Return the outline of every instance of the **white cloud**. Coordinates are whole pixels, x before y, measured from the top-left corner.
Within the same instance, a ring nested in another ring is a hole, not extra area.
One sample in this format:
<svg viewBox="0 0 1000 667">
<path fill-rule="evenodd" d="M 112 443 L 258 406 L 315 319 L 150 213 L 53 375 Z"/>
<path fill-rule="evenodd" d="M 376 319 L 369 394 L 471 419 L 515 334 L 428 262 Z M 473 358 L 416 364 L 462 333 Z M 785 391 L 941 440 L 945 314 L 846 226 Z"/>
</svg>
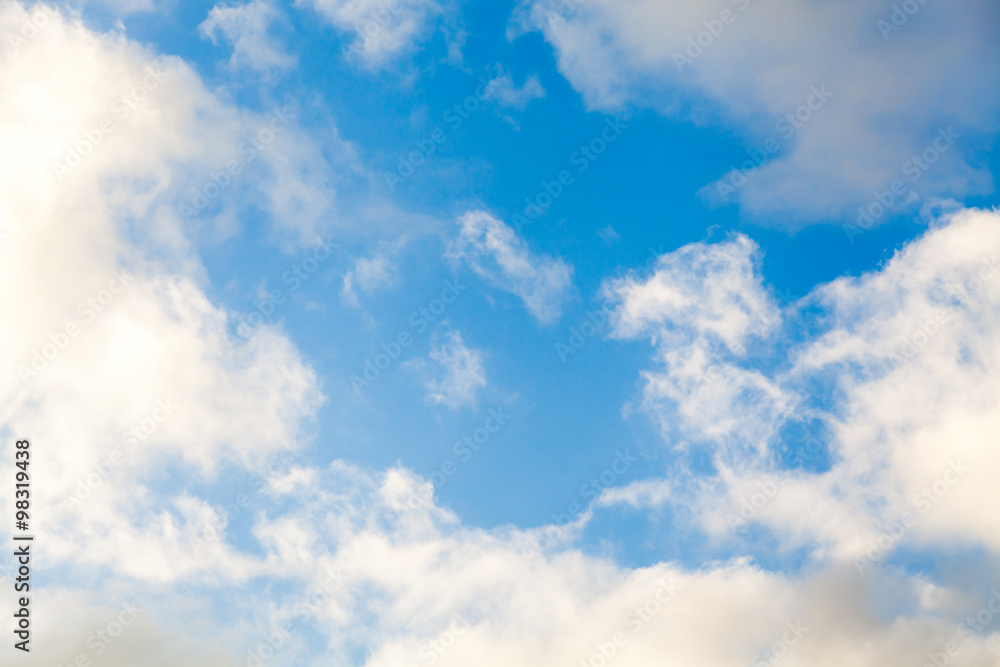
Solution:
<svg viewBox="0 0 1000 667">
<path fill-rule="evenodd" d="M 115 17 L 125 18 L 137 13 L 147 13 L 163 11 L 165 3 L 154 0 L 74 0 L 67 5 L 79 11 L 93 5 L 112 12 Z"/>
<path fill-rule="evenodd" d="M 213 99 L 190 70 L 176 59 L 158 58 L 116 35 L 97 35 L 55 14 L 44 29 L 15 51 L 0 54 L 0 77 L 19 104 L 0 107 L 0 217 L 11 221 L 10 236 L 0 247 L 0 307 L 17 326 L 0 331 L 0 396 L 5 407 L 0 416 L 4 432 L 29 435 L 39 451 L 58 452 L 58 456 L 40 455 L 35 469 L 45 478 L 46 490 L 35 502 L 44 517 L 37 532 L 52 560 L 154 581 L 171 581 L 181 576 L 241 579 L 263 566 L 219 542 L 200 555 L 192 552 L 191 542 L 210 508 L 161 488 L 170 475 L 209 484 L 225 466 L 259 466 L 286 442 L 299 442 L 303 425 L 322 401 L 315 375 L 286 337 L 265 324 L 249 342 L 237 344 L 229 334 L 230 315 L 210 302 L 203 291 L 204 271 L 191 247 L 192 223 L 183 220 L 177 205 L 249 131 L 267 123 L 267 117 L 241 113 Z M 300 138 L 290 129 L 261 161 L 277 157 L 296 170 Z M 26 17 L 22 7 L 9 3 L 0 10 L 0 34 L 20 26 Z M 66 502 L 79 492 L 83 502 Z M 252 168 L 243 174 L 253 182 Z"/>
<path fill-rule="evenodd" d="M 727 520 L 746 499 L 763 490 L 768 498 L 748 518 L 776 531 L 785 547 L 801 544 L 842 559 L 870 558 L 873 567 L 897 548 L 984 547 L 1000 553 L 1000 525 L 990 508 L 1000 503 L 994 480 L 1000 473 L 992 425 L 999 422 L 1000 315 L 1000 213 L 964 210 L 940 221 L 937 227 L 899 252 L 883 269 L 855 278 L 842 278 L 820 287 L 776 317 L 776 304 L 768 302 L 753 264 L 754 246 L 743 238 L 710 247 L 697 243 L 660 258 L 657 273 L 645 281 L 627 279 L 609 284 L 608 290 L 620 297 L 613 330 L 618 337 L 648 337 L 656 346 L 658 367 L 644 373 L 643 405 L 673 443 L 683 438 L 715 442 L 715 479 L 697 479 L 680 471 L 668 481 L 678 501 L 693 505 L 710 531 L 727 531 Z M 776 463 L 785 447 L 802 448 L 802 442 L 787 442 L 784 428 L 817 419 L 830 431 L 828 465 L 783 470 Z M 755 311 L 763 314 L 767 338 L 748 349 L 745 328 Z M 886 538 L 886 527 L 906 523 L 902 534 Z"/>
<path fill-rule="evenodd" d="M 656 507 L 671 499 L 669 485 L 659 480 L 643 480 L 638 482 L 634 482 L 622 487 L 613 487 L 605 489 L 598 498 L 596 504 L 600 506 L 612 506 L 618 504 L 625 504 L 635 508 L 645 508 Z"/>
<path fill-rule="evenodd" d="M 351 43 L 343 49 L 349 59 L 356 59 L 370 67 L 383 67 L 399 56 L 414 51 L 430 32 L 433 24 L 447 9 L 444 5 L 434 0 L 298 0 L 298 4 L 305 4 L 310 6 L 332 25 L 348 35 Z"/>
<path fill-rule="evenodd" d="M 813 666 L 919 664 L 960 640 L 959 667 L 996 663 L 997 626 L 963 639 L 955 625 L 983 608 L 995 581 L 949 583 L 878 570 L 865 577 L 820 555 L 803 575 L 771 574 L 741 558 L 687 568 L 669 562 L 629 569 L 563 544 L 552 548 L 539 544 L 545 530 L 473 529 L 430 501 L 409 509 L 424 480 L 403 468 L 368 474 L 339 461 L 320 469 L 294 463 L 261 487 L 247 534 L 204 545 L 200 540 L 234 490 L 221 472 L 253 470 L 280 453 L 281 445 L 306 441 L 305 428 L 322 398 L 314 374 L 282 332 L 264 325 L 245 345 L 228 336 L 229 315 L 206 297 L 206 274 L 193 247 L 197 225 L 182 220 L 175 204 L 215 168 L 214 159 L 269 119 L 218 102 L 178 60 L 157 58 L 125 39 L 95 35 L 79 24 L 57 19 L 15 53 L 0 52 L 0 79 L 15 105 L 0 106 L 0 219 L 9 222 L 0 252 L 0 306 L 9 325 L 0 330 L 0 427 L 6 435 L 3 458 L 12 461 L 12 435 L 29 434 L 33 441 L 37 543 L 44 545 L 44 572 L 72 581 L 73 590 L 44 585 L 35 597 L 39 660 L 66 665 L 133 595 L 151 609 L 106 655 L 108 665 L 242 665 L 278 622 L 296 627 L 273 665 L 359 661 L 368 667 L 420 663 L 433 650 L 436 665 L 597 664 L 620 635 L 614 659 L 628 665 L 744 665 L 788 636 L 797 639 L 780 664 Z M 972 467 L 910 534 L 916 542 L 939 545 L 954 537 L 998 549 L 996 428 L 1000 369 L 1000 280 L 969 281 L 1000 249 L 1000 214 L 974 211 L 959 214 L 902 252 L 879 273 L 835 282 L 808 297 L 828 315 L 821 333 L 796 346 L 784 374 L 758 373 L 789 394 L 799 388 L 793 380 L 829 374 L 847 397 L 835 421 L 839 460 L 828 474 L 798 475 L 761 516 L 773 526 L 798 528 L 829 507 L 843 523 L 805 525 L 844 546 L 834 555 L 854 554 L 876 517 L 892 516 L 921 488 L 946 475 L 948 458 L 967 458 Z M 738 237 L 714 248 L 690 247 L 660 261 L 652 279 L 614 284 L 623 301 L 615 331 L 680 346 L 728 352 L 734 372 L 754 356 L 755 337 L 744 326 L 776 311 L 760 282 L 752 244 Z M 481 275 L 521 297 L 537 318 L 556 315 L 572 271 L 558 260 L 532 254 L 508 226 L 483 213 L 465 215 L 454 252 Z M 267 160 L 286 161 L 291 185 L 309 148 L 291 129 Z M 108 115 L 115 130 L 91 142 L 84 160 L 60 180 L 51 165 L 90 138 Z M 458 335 L 437 349 L 442 367 L 475 368 Z M 163 77 L 123 119 L 109 110 L 133 85 Z M 144 436 L 105 480 L 99 471 L 111 451 L 126 448 L 133 427 Z M 0 6 L 0 34 L 22 26 L 26 14 L 19 5 Z M 92 475 L 102 478 L 79 508 L 62 501 Z M 732 478 L 735 489 L 768 469 L 750 459 Z M 889 364 L 901 335 L 919 351 L 908 363 Z M 940 308 L 950 315 L 932 334 L 926 321 Z M 0 607 L 13 610 L 13 589 L 0 585 Z M 275 222 L 307 236 L 312 226 L 279 218 Z M 664 500 L 648 485 L 634 503 Z M 19 377 L 38 352 L 37 376 Z M 707 273 L 717 280 L 705 285 L 684 271 Z M 199 594 L 194 600 L 176 592 L 179 581 Z M 245 175 L 256 188 L 263 179 L 252 170 Z M 328 584 L 340 568 L 344 583 Z"/>
<path fill-rule="evenodd" d="M 708 564 L 694 571 L 666 563 L 629 570 L 572 549 L 539 550 L 538 534 L 508 529 L 481 531 L 461 527 L 454 516 L 428 503 L 407 509 L 424 481 L 399 468 L 373 477 L 337 462 L 304 490 L 304 502 L 286 515 L 265 519 L 256 531 L 266 540 L 305 541 L 313 546 L 293 570 L 303 575 L 339 568 L 346 574 L 346 589 L 324 604 L 315 617 L 335 656 L 356 641 L 372 647 L 365 667 L 382 667 L 431 659 L 439 665 L 575 664 L 601 661 L 602 649 L 612 660 L 641 667 L 667 663 L 716 666 L 750 664 L 765 651 L 773 649 L 784 664 L 835 665 L 921 664 L 928 652 L 940 652 L 949 641 L 961 641 L 961 655 L 954 664 L 972 665 L 992 659 L 985 635 L 963 640 L 954 632 L 963 615 L 981 609 L 988 589 L 969 594 L 893 575 L 865 580 L 850 568 L 835 567 L 798 578 L 768 573 L 743 560 Z M 877 592 L 891 598 L 889 614 L 872 602 Z"/>
<path fill-rule="evenodd" d="M 522 110 L 533 100 L 543 98 L 546 93 L 537 76 L 533 75 L 527 77 L 520 87 L 515 86 L 510 73 L 502 73 L 489 81 L 485 89 L 486 93 L 485 98 L 498 101 L 501 106 Z"/>
<path fill-rule="evenodd" d="M 654 268 L 654 274 L 643 283 L 637 283 L 631 278 L 612 281 L 605 288 L 605 295 L 621 304 L 614 317 L 614 334 L 619 337 L 634 337 L 641 334 L 653 334 L 661 337 L 676 335 L 708 339 L 733 352 L 742 352 L 752 333 L 765 333 L 772 328 L 777 319 L 777 312 L 755 269 L 758 262 L 756 245 L 744 236 L 737 236 L 728 242 L 712 245 L 692 244 L 660 256 Z"/>
<path fill-rule="evenodd" d="M 213 7 L 208 16 L 199 26 L 199 32 L 206 38 L 215 42 L 219 33 L 234 49 L 229 63 L 234 67 L 247 67 L 261 73 L 268 74 L 274 71 L 288 68 L 295 64 L 295 58 L 285 53 L 274 37 L 270 34 L 273 24 L 283 19 L 280 12 L 266 0 L 254 0 L 245 4 L 233 6 L 220 4 Z"/>
<path fill-rule="evenodd" d="M 880 518 L 896 520 L 906 511 L 918 517 L 907 537 L 928 547 L 945 542 L 979 544 L 1000 552 L 1000 521 L 988 508 L 1000 503 L 1000 492 L 991 481 L 1000 473 L 1000 461 L 991 427 L 1000 420 L 1000 391 L 995 380 L 1000 374 L 1000 236 L 997 211 L 963 211 L 948 217 L 943 225 L 901 250 L 882 271 L 854 279 L 840 279 L 817 291 L 813 302 L 831 314 L 831 329 L 800 351 L 793 371 L 806 377 L 835 378 L 846 393 L 836 421 L 840 455 L 844 460 L 831 471 L 830 480 L 854 507 L 864 507 L 870 492 L 863 490 L 876 479 L 887 503 Z M 972 468 L 959 476 L 953 469 L 959 460 Z M 855 550 L 863 546 L 857 538 L 848 543 Z M 931 495 L 918 499 L 929 488 Z"/>
<path fill-rule="evenodd" d="M 450 245 L 446 256 L 465 261 L 476 273 L 496 286 L 520 297 L 534 317 L 546 325 L 560 318 L 562 304 L 572 284 L 573 269 L 560 259 L 533 253 L 511 227 L 489 214 L 481 211 L 466 213 L 459 221 L 460 234 Z"/>
<path fill-rule="evenodd" d="M 779 325 L 780 315 L 757 273 L 758 252 L 754 243 L 742 235 L 715 245 L 695 243 L 659 257 L 648 280 L 631 276 L 606 283 L 603 296 L 616 308 L 611 318 L 613 338 L 649 337 L 656 343 L 661 370 L 644 372 L 643 407 L 657 418 L 664 427 L 678 428 L 680 432 L 727 441 L 734 432 L 740 432 L 751 447 L 763 446 L 773 429 L 773 422 L 790 408 L 790 399 L 773 382 L 758 372 L 741 368 L 737 361 L 747 355 L 749 346 L 768 337 Z"/>
<path fill-rule="evenodd" d="M 464 406 L 474 405 L 479 391 L 487 385 L 481 351 L 467 348 L 458 330 L 446 333 L 447 341 L 440 344 L 436 337 L 432 341 L 432 348 L 428 356 L 434 367 L 432 371 L 427 362 L 412 364 L 416 369 L 435 375 L 426 381 L 427 399 L 430 403 L 444 405 L 452 409 L 458 409 Z"/>
<path fill-rule="evenodd" d="M 611 245 L 621 240 L 621 236 L 610 224 L 597 230 L 596 235 L 609 245 Z"/>
<path fill-rule="evenodd" d="M 398 251 L 399 245 L 392 247 L 382 247 L 370 257 L 363 257 L 355 259 L 353 267 L 344 274 L 341 293 L 345 300 L 354 307 L 358 307 L 358 299 L 356 288 L 369 295 L 390 287 L 398 283 L 399 279 L 393 257 Z"/>
<path fill-rule="evenodd" d="M 984 93 L 982 83 L 1000 77 L 1000 46 L 985 26 L 996 24 L 992 2 L 920 3 L 918 12 L 885 40 L 877 21 L 890 18 L 892 6 L 862 2 L 817 3 L 799 0 L 764 3 L 745 0 L 707 3 L 635 0 L 526 0 L 514 15 L 512 32 L 539 29 L 556 49 L 559 69 L 593 108 L 612 110 L 635 105 L 648 106 L 702 125 L 721 120 L 744 130 L 748 150 L 757 154 L 772 138 L 778 147 L 741 187 L 721 195 L 738 200 L 745 213 L 763 220 L 799 226 L 805 221 L 856 215 L 856 207 L 876 202 L 875 192 L 887 191 L 896 179 L 907 189 L 894 197 L 899 210 L 914 209 L 915 202 L 901 203 L 911 190 L 925 200 L 941 197 L 961 197 L 992 191 L 990 172 L 968 154 L 969 138 L 995 134 L 1000 100 L 996 86 Z M 943 152 L 931 151 L 939 131 L 950 127 L 961 136 Z M 924 166 L 911 160 L 926 150 L 935 163 Z M 717 200 L 720 191 L 711 184 L 704 194 Z M 812 92 L 821 89 L 833 95 L 823 101 Z M 786 115 L 799 113 L 799 119 L 784 120 Z"/>
</svg>

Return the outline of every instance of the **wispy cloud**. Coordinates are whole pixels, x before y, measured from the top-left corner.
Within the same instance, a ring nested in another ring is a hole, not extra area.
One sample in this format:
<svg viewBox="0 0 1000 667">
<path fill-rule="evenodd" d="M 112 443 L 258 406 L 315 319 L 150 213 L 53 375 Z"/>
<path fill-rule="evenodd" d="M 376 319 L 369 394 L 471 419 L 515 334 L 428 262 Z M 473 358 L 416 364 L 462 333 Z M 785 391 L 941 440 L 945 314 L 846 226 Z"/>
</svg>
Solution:
<svg viewBox="0 0 1000 667">
<path fill-rule="evenodd" d="M 263 74 L 290 68 L 296 63 L 296 59 L 285 52 L 275 36 L 271 35 L 272 25 L 283 21 L 281 13 L 267 0 L 253 0 L 243 5 L 215 5 L 208 16 L 199 26 L 199 32 L 206 38 L 215 42 L 219 35 L 234 48 L 229 61 L 234 68 L 246 67 Z"/>
<path fill-rule="evenodd" d="M 532 252 L 525 241 L 510 227 L 486 212 L 474 211 L 464 215 L 459 221 L 459 236 L 449 244 L 447 257 L 465 262 L 474 271 L 497 287 L 517 295 L 536 319 L 546 325 L 559 320 L 562 305 L 572 284 L 573 269 L 560 259 Z"/>
<path fill-rule="evenodd" d="M 475 405 L 477 396 L 480 390 L 486 387 L 486 376 L 481 352 L 467 347 L 459 331 L 447 331 L 444 343 L 435 336 L 431 342 L 431 349 L 426 360 L 415 360 L 407 362 L 406 366 L 427 377 L 425 384 L 427 402 L 439 404 L 454 410 L 467 406 Z"/>
<path fill-rule="evenodd" d="M 357 289 L 369 295 L 398 284 L 399 278 L 394 261 L 395 251 L 390 248 L 383 248 L 378 249 L 371 257 L 363 257 L 355 259 L 352 267 L 345 274 L 343 278 L 341 293 L 344 299 L 350 304 L 355 307 L 359 306 Z"/>
<path fill-rule="evenodd" d="M 521 110 L 525 108 L 531 101 L 545 97 L 545 91 L 536 75 L 531 75 L 526 78 L 521 86 L 515 86 L 512 77 L 509 73 L 503 72 L 490 80 L 486 88 L 486 99 L 496 100 L 501 106 Z"/>
<path fill-rule="evenodd" d="M 381 67 L 389 65 L 398 57 L 416 50 L 431 32 L 435 21 L 446 11 L 446 3 L 429 0 L 300 0 L 300 4 L 311 6 L 319 15 L 344 33 L 347 44 L 342 50 L 349 60 L 353 60 L 367 67 Z"/>
</svg>

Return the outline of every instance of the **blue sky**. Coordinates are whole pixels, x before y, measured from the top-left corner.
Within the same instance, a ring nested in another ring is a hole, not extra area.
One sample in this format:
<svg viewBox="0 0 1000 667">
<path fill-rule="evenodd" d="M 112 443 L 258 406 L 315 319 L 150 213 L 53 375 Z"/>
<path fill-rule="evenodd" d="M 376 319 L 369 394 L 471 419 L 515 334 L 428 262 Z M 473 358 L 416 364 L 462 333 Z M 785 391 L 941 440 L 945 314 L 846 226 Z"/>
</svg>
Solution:
<svg viewBox="0 0 1000 667">
<path fill-rule="evenodd" d="M 7 4 L 0 7 L 0 71 L 10 92 L 0 113 L 2 273 L 5 461 L 15 438 L 31 437 L 37 463 L 38 607 L 33 654 L 9 658 L 25 664 L 69 664 L 81 654 L 96 664 L 365 665 L 602 663 L 731 665 L 923 664 L 942 651 L 959 666 L 999 659 L 996 503 L 1000 282 L 992 282 L 1000 246 L 996 193 L 1000 17 L 993 5 L 738 0 L 694 3 L 530 0 L 482 5 L 446 0 L 265 0 L 216 4 L 138 0 L 88 0 L 65 6 Z M 104 651 L 86 641 L 133 597 L 150 610 Z M 629 610 L 645 599 L 658 609 L 640 629 L 614 640 Z M 948 651 L 959 622 L 985 608 L 990 616 Z M 667 603 L 652 591 L 667 578 L 683 590 Z M 131 428 L 142 442 L 107 467 Z M 120 292 L 105 290 L 113 270 L 130 277 Z M 77 306 L 90 297 L 104 305 L 92 319 Z M 305 615 L 295 604 L 325 590 Z M 810 627 L 804 638 L 785 633 L 797 621 Z"/>
</svg>

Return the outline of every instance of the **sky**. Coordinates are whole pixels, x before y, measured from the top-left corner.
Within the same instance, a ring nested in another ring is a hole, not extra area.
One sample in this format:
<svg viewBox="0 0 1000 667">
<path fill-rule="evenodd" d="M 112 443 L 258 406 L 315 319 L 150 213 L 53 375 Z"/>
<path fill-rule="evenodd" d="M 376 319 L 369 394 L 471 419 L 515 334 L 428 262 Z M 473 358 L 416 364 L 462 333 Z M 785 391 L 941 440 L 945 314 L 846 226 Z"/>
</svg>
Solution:
<svg viewBox="0 0 1000 667">
<path fill-rule="evenodd" d="M 988 1 L 672 0 L 318 0 L 193 3 L 182 0 L 77 0 L 59 5 L 2 0 L 0 7 L 0 464 L 2 476 L 0 603 L 8 621 L 0 665 L 456 667 L 460 665 L 910 666 L 987 667 L 1000 664 L 1000 277 L 1000 154 L 1000 7 Z M 18 589 L 16 487 L 18 471 L 30 473 L 30 590 Z M 16 635 L 27 608 L 31 640 Z"/>
</svg>

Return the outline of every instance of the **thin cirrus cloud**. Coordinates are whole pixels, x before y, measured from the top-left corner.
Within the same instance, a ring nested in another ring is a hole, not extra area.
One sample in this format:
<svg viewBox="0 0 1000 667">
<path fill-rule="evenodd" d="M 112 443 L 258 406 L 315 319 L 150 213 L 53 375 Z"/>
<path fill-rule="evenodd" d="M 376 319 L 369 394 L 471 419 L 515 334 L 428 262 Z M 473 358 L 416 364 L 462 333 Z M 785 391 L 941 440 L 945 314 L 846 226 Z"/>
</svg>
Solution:
<svg viewBox="0 0 1000 667">
<path fill-rule="evenodd" d="M 550 324 L 559 319 L 563 303 L 572 285 L 573 268 L 561 260 L 532 252 L 525 241 L 510 226 L 486 212 L 472 211 L 462 216 L 458 222 L 459 230 L 457 237 L 450 242 L 446 256 L 453 260 L 464 262 L 478 275 L 496 286 L 521 298 L 529 312 L 541 323 Z"/>
<path fill-rule="evenodd" d="M 857 207 L 874 208 L 876 224 L 885 217 L 874 204 L 886 203 L 893 211 L 914 211 L 940 197 L 959 198 L 993 192 L 991 174 L 970 150 L 979 137 L 995 135 L 1000 104 L 1000 46 L 995 5 L 991 2 L 921 3 L 900 28 L 891 22 L 895 5 L 797 0 L 764 3 L 747 0 L 703 3 L 596 0 L 583 3 L 558 0 L 525 0 L 514 13 L 511 36 L 539 30 L 556 50 L 559 69 L 593 109 L 613 110 L 626 106 L 647 106 L 702 125 L 716 119 L 744 131 L 747 154 L 701 191 L 712 204 L 738 203 L 747 216 L 794 226 L 816 221 L 858 217 Z M 950 141 L 935 143 L 942 132 Z"/>
</svg>

